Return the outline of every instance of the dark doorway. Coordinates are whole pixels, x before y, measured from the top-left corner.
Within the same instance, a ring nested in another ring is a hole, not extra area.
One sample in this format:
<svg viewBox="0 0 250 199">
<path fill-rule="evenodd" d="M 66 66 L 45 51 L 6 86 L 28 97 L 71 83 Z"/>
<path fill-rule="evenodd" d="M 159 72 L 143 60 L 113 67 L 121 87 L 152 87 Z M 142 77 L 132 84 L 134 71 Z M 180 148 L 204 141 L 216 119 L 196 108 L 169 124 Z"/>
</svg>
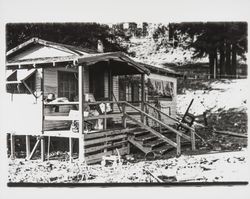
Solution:
<svg viewBox="0 0 250 199">
<path fill-rule="evenodd" d="M 89 86 L 90 92 L 91 94 L 92 92 L 94 96 L 97 101 L 99 100 L 103 100 L 104 98 L 104 74 L 105 70 L 103 66 L 100 66 L 98 63 L 98 65 L 90 67 L 89 74 L 90 88 Z"/>
</svg>

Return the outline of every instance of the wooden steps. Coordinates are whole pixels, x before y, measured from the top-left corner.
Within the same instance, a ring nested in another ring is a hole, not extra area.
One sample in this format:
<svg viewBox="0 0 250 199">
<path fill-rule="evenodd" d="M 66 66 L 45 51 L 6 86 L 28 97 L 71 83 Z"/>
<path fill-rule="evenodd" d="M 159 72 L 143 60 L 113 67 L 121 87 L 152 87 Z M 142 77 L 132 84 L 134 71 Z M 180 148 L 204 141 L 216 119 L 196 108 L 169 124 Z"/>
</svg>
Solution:
<svg viewBox="0 0 250 199">
<path fill-rule="evenodd" d="M 166 154 L 170 151 L 176 148 L 174 147 L 155 135 L 149 131 L 142 128 L 137 128 L 130 132 L 130 136 L 128 138 L 129 142 L 146 154 L 146 157 L 152 156 L 155 158 L 157 157 L 161 157 Z M 162 129 L 162 133 L 160 133 L 169 139 L 170 139 L 174 142 L 176 142 L 176 134 L 167 129 Z M 181 139 L 181 145 L 184 147 L 189 146 L 192 144 L 190 142 L 185 139 Z"/>
</svg>

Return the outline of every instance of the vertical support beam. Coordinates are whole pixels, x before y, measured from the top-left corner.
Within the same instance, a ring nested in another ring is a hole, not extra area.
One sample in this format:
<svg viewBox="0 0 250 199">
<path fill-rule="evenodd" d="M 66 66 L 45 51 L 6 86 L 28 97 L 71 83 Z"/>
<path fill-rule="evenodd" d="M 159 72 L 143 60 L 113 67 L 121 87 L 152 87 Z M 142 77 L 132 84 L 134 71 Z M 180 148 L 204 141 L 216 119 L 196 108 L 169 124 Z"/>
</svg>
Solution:
<svg viewBox="0 0 250 199">
<path fill-rule="evenodd" d="M 104 118 L 103 120 L 104 124 L 103 125 L 103 129 L 106 130 L 107 128 L 107 118 Z M 104 109 L 105 107 L 104 112 L 105 117 L 106 116 L 106 112 L 107 106 L 105 102 L 104 105 Z"/>
<path fill-rule="evenodd" d="M 141 77 L 141 110 L 144 111 L 144 106 L 145 106 L 144 102 L 145 104 L 145 74 L 142 74 Z M 144 123 L 144 118 L 145 118 L 143 114 L 141 114 L 141 122 Z"/>
<path fill-rule="evenodd" d="M 70 160 L 72 163 L 73 157 L 73 138 L 70 137 L 69 140 L 69 152 Z"/>
<path fill-rule="evenodd" d="M 44 161 L 45 161 L 45 137 L 42 137 L 41 140 L 41 160 Z"/>
<path fill-rule="evenodd" d="M 181 153 L 181 139 L 180 135 L 177 134 L 176 136 L 177 150 L 177 155 L 178 157 Z"/>
<path fill-rule="evenodd" d="M 30 147 L 30 135 L 26 135 L 26 158 L 27 160 L 30 155 L 31 150 Z"/>
<path fill-rule="evenodd" d="M 130 154 L 130 151 L 131 145 L 127 140 L 127 154 Z"/>
<path fill-rule="evenodd" d="M 191 146 L 192 150 L 195 150 L 196 149 L 195 144 L 195 131 L 191 131 Z"/>
<path fill-rule="evenodd" d="M 85 157 L 84 159 L 84 99 L 84 83 L 83 78 L 84 74 L 83 67 L 82 65 L 79 65 L 78 70 L 78 79 L 79 101 L 79 159 L 80 161 L 84 161 Z"/>
<path fill-rule="evenodd" d="M 161 121 L 161 114 L 162 113 L 158 112 L 158 120 Z M 162 127 L 160 123 L 159 125 L 159 131 L 161 134 L 162 131 Z"/>
<path fill-rule="evenodd" d="M 122 120 L 122 124 L 125 129 L 127 127 L 126 120 L 126 105 L 124 102 L 122 105 L 122 114 L 123 112 Z"/>
<path fill-rule="evenodd" d="M 11 145 L 10 144 L 11 153 L 10 159 L 11 157 L 11 159 L 15 159 L 15 135 L 11 133 L 10 135 L 10 139 Z"/>
<path fill-rule="evenodd" d="M 41 129 L 41 134 L 43 135 L 44 133 L 44 70 L 42 67 L 42 76 L 41 87 L 42 95 L 41 99 L 42 107 L 42 119 L 41 124 L 42 122 Z M 44 161 L 45 159 L 45 142 L 44 137 L 42 137 L 41 140 L 41 160 Z"/>
<path fill-rule="evenodd" d="M 48 136 L 48 142 L 47 155 L 47 159 L 49 162 L 50 154 L 50 136 Z"/>
</svg>

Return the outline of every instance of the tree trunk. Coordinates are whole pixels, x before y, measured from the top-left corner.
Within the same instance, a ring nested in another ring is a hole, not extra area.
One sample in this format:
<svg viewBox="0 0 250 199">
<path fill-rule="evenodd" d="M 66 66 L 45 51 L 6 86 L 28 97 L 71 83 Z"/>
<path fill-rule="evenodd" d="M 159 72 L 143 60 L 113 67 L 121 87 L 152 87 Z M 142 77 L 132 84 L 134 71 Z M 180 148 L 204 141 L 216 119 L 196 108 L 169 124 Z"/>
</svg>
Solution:
<svg viewBox="0 0 250 199">
<path fill-rule="evenodd" d="M 215 64 L 214 73 L 214 77 L 215 79 L 218 78 L 218 73 L 219 75 L 218 70 L 218 60 L 217 49 L 215 52 Z"/>
<path fill-rule="evenodd" d="M 220 78 L 223 78 L 225 75 L 225 47 L 224 42 L 220 48 Z"/>
<path fill-rule="evenodd" d="M 212 52 L 210 52 L 209 55 L 209 62 L 210 74 L 210 78 L 213 79 L 214 77 L 214 59 L 215 61 L 214 57 L 214 53 Z"/>
<path fill-rule="evenodd" d="M 236 78 L 237 69 L 237 65 L 236 50 L 236 46 L 234 43 L 232 46 L 232 63 L 231 72 L 233 76 L 233 78 Z"/>
<path fill-rule="evenodd" d="M 230 43 L 226 43 L 226 75 L 231 75 L 231 44 Z"/>
</svg>

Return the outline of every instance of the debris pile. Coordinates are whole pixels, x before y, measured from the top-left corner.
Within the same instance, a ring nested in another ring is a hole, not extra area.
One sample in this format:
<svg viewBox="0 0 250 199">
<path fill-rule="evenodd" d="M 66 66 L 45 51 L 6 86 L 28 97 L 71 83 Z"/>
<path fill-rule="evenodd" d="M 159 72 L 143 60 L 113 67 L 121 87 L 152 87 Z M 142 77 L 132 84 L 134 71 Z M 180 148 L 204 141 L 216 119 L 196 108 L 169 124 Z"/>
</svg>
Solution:
<svg viewBox="0 0 250 199">
<path fill-rule="evenodd" d="M 43 183 L 139 183 L 137 182 L 146 183 L 177 182 L 204 182 L 227 181 L 242 181 L 247 180 L 246 150 L 241 151 L 198 155 L 185 155 L 178 157 L 163 160 L 143 161 L 136 163 L 131 163 L 124 160 L 122 164 L 118 164 L 104 165 L 100 164 L 92 165 L 86 165 L 75 160 L 74 162 L 54 160 L 43 162 L 39 160 L 26 161 L 23 159 L 10 160 L 9 165 L 9 182 L 17 182 L 22 183 L 26 182 Z"/>
</svg>

